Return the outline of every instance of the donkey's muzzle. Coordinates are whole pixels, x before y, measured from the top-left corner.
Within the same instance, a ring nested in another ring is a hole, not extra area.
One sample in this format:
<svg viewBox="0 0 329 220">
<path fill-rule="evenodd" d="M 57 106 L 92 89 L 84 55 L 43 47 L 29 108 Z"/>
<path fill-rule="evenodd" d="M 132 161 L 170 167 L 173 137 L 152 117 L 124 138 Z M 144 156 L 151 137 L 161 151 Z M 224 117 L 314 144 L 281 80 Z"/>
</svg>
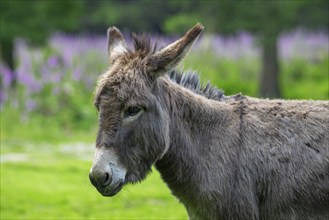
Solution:
<svg viewBox="0 0 329 220">
<path fill-rule="evenodd" d="M 112 175 L 110 173 L 107 172 L 103 173 L 96 173 L 98 174 L 92 173 L 89 174 L 89 178 L 91 182 L 96 188 L 103 187 L 107 187 L 112 181 Z"/>
<path fill-rule="evenodd" d="M 105 167 L 99 168 L 101 167 L 93 167 L 89 173 L 89 177 L 90 181 L 103 196 L 113 196 L 119 192 L 122 188 L 124 184 L 125 171 L 117 167 L 113 164 L 109 162 L 109 165 Z"/>
</svg>

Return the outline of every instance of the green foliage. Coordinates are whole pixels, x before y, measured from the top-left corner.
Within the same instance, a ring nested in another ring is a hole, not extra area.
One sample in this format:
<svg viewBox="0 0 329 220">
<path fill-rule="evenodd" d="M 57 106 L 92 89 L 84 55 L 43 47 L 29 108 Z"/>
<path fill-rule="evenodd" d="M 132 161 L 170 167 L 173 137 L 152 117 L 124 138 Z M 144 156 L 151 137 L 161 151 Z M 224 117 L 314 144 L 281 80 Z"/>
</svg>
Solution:
<svg viewBox="0 0 329 220">
<path fill-rule="evenodd" d="M 318 99 L 329 100 L 329 76 L 327 71 L 329 64 L 329 58 L 326 59 L 322 59 L 309 63 L 299 59 L 294 60 L 290 62 L 282 62 L 282 72 L 280 80 L 282 85 L 281 89 L 282 89 L 283 96 L 292 99 Z"/>
<path fill-rule="evenodd" d="M 196 1 L 151 1 L 147 0 L 137 1 L 91 1 L 85 0 L 77 1 L 73 0 L 61 1 L 46 1 L 34 0 L 30 1 L 12 0 L 1 0 L 1 39 L 12 39 L 19 36 L 29 39 L 33 42 L 41 42 L 45 40 L 50 31 L 59 30 L 72 32 L 73 31 L 86 31 L 90 30 L 98 32 L 104 30 L 104 26 L 117 25 L 130 30 L 141 31 L 148 31 L 152 30 L 158 32 L 168 31 L 171 33 L 176 33 L 181 30 L 182 26 L 189 25 L 196 21 L 203 22 L 210 30 L 228 32 L 233 32 L 241 29 L 258 32 L 266 30 L 279 31 L 289 29 L 298 25 L 304 25 L 308 27 L 324 27 L 328 26 L 328 2 L 324 0 L 310 1 L 312 0 L 294 1 L 242 1 L 237 4 L 233 1 L 208 1 L 204 2 Z M 177 20 L 177 25 L 172 21 Z M 178 29 L 173 29 L 175 25 Z"/>
<path fill-rule="evenodd" d="M 80 18 L 83 12 L 83 1 L 77 1 L 71 0 L 58 2 L 56 1 L 42 1 L 34 0 L 30 1 L 12 0 L 2 0 L 1 3 L 0 25 L 1 29 L 1 42 L 6 41 L 11 41 L 16 37 L 20 37 L 31 40 L 34 43 L 43 43 L 51 32 L 56 30 L 71 31 L 77 30 L 80 25 Z"/>
<path fill-rule="evenodd" d="M 194 69 L 200 72 L 201 79 L 205 82 L 210 82 L 218 88 L 223 89 L 226 95 L 231 95 L 242 92 L 244 95 L 253 96 L 257 96 L 258 94 L 257 80 L 259 71 L 259 61 L 251 59 L 247 60 L 241 59 L 237 60 L 223 59 L 218 59 L 212 54 L 208 52 L 203 53 L 199 54 L 194 53 L 189 55 L 184 63 L 184 66 Z"/>
<path fill-rule="evenodd" d="M 211 83 L 219 88 L 224 90 L 226 95 L 232 95 L 240 92 L 245 95 L 258 97 L 258 85 L 257 81 L 259 77 L 260 67 L 260 62 L 256 59 L 242 59 L 238 60 L 220 59 L 208 52 L 199 54 L 192 53 L 188 56 L 184 64 L 185 67 L 196 70 L 200 73 L 201 79 L 205 82 L 210 81 Z M 316 99 L 325 100 L 329 99 L 329 85 L 328 87 L 329 78 L 328 73 L 329 57 L 323 57 L 313 62 L 309 62 L 298 58 L 291 60 L 280 60 L 282 73 L 280 79 L 283 99 Z"/>
<path fill-rule="evenodd" d="M 191 14 L 178 14 L 167 19 L 164 24 L 164 29 L 166 33 L 175 34 L 179 33 L 183 33 L 190 28 L 200 21 L 200 20 L 197 15 Z"/>
<path fill-rule="evenodd" d="M 216 14 L 218 19 L 217 20 L 218 29 L 227 32 L 233 32 L 237 30 L 247 30 L 252 32 L 261 34 L 265 33 L 277 35 L 283 30 L 292 28 L 296 23 L 298 18 L 296 16 L 300 6 L 302 5 L 301 2 L 295 1 L 268 1 L 265 3 L 261 1 L 243 1 L 238 4 L 232 4 L 232 2 L 226 1 L 219 1 L 217 5 L 221 13 Z"/>
<path fill-rule="evenodd" d="M 114 25 L 125 31 L 126 30 L 137 32 L 141 32 L 145 31 L 150 32 L 151 29 L 153 33 L 154 32 L 163 33 L 163 25 L 165 20 L 170 17 L 172 13 L 178 11 L 167 1 L 156 1 L 142 0 L 138 1 L 95 1 L 87 7 L 92 9 L 88 11 L 88 17 L 84 18 L 87 24 L 87 28 L 96 32 L 104 31 L 104 27 L 112 26 Z"/>
<path fill-rule="evenodd" d="M 173 17 L 169 17 L 165 20 L 165 23 L 177 16 L 179 18 L 177 23 L 181 23 L 180 19 L 184 17 L 189 18 L 184 22 L 190 22 L 189 19 L 194 20 L 196 17 L 210 30 L 218 32 L 230 34 L 243 30 L 263 35 L 264 33 L 277 35 L 283 31 L 291 29 L 297 26 L 305 26 L 309 28 L 328 28 L 328 2 L 324 0 L 313 1 L 309 0 L 297 1 L 266 1 L 252 0 L 250 1 L 240 1 L 238 4 L 234 1 L 170 1 L 167 3 L 179 9 L 174 15 Z"/>
</svg>

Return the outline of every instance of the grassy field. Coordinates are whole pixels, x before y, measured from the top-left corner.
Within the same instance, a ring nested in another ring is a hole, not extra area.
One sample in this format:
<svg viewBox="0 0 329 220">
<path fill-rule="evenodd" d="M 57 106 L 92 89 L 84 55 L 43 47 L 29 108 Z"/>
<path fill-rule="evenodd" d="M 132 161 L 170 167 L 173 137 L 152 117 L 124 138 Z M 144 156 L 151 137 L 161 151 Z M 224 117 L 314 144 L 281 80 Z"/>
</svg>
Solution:
<svg viewBox="0 0 329 220">
<path fill-rule="evenodd" d="M 88 175 L 91 164 L 93 149 L 93 144 L 77 143 L 54 144 L 48 143 L 10 143 L 2 142 L 1 147 L 1 219 L 188 219 L 184 207 L 171 195 L 169 190 L 162 181 L 157 171 L 155 171 L 143 182 L 139 184 L 127 186 L 116 196 L 111 198 L 101 196 L 89 182 Z"/>
</svg>

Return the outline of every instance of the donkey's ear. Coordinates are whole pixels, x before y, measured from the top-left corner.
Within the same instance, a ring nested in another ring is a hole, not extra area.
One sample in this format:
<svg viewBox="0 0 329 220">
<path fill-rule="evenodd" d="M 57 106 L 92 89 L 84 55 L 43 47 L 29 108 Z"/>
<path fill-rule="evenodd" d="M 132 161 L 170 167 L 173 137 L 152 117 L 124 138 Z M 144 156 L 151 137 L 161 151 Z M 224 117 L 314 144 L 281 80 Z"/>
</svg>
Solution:
<svg viewBox="0 0 329 220">
<path fill-rule="evenodd" d="M 175 68 L 182 60 L 187 54 L 192 45 L 196 40 L 203 30 L 204 28 L 203 24 L 198 23 L 186 33 L 183 37 L 178 40 L 152 55 L 147 61 L 147 69 L 152 75 L 156 77 L 165 73 Z"/>
<path fill-rule="evenodd" d="M 118 29 L 115 27 L 111 27 L 107 29 L 108 47 L 108 52 L 110 60 L 110 61 L 114 59 L 117 55 L 119 55 L 123 53 L 127 50 L 126 44 L 122 34 L 119 29 Z"/>
</svg>

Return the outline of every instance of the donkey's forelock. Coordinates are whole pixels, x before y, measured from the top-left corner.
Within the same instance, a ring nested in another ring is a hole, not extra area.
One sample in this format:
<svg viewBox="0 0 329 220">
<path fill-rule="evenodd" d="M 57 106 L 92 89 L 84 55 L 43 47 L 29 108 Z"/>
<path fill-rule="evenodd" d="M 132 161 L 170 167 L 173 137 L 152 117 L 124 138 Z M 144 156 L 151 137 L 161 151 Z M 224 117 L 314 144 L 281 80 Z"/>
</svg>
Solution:
<svg viewBox="0 0 329 220">
<path fill-rule="evenodd" d="M 133 34 L 132 37 L 133 35 L 134 51 L 128 50 L 128 52 L 124 54 L 128 57 L 138 57 L 142 59 L 149 55 L 155 54 L 155 53 L 157 50 L 157 45 L 155 41 L 155 43 L 151 43 L 150 36 L 149 36 L 145 34 L 138 36 L 140 35 Z"/>
</svg>

